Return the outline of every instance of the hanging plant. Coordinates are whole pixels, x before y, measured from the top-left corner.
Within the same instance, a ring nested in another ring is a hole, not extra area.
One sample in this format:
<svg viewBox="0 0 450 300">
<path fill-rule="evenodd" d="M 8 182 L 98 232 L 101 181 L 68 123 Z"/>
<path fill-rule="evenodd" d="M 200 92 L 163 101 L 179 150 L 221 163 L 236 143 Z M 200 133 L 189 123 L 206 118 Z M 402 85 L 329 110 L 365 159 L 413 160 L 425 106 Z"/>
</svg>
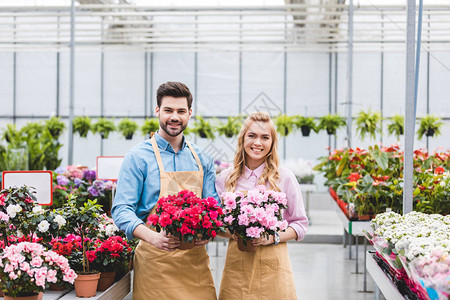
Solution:
<svg viewBox="0 0 450 300">
<path fill-rule="evenodd" d="M 308 137 L 311 131 L 312 130 L 316 132 L 317 132 L 317 126 L 315 121 L 313 117 L 297 116 L 295 116 L 293 122 L 296 128 L 301 130 L 303 136 Z"/>
<path fill-rule="evenodd" d="M 404 134 L 404 116 L 403 116 L 396 114 L 391 117 L 390 122 L 387 126 L 387 127 L 389 134 L 394 135 L 398 138 L 396 139 L 400 139 L 400 136 Z"/>
<path fill-rule="evenodd" d="M 278 117 L 274 118 L 274 122 L 276 126 L 277 130 L 278 133 L 282 136 L 287 136 L 293 131 L 294 123 L 294 117 L 285 115 L 281 113 Z"/>
<path fill-rule="evenodd" d="M 225 123 L 220 122 L 220 123 L 216 129 L 219 134 L 227 137 L 230 138 L 234 136 L 239 134 L 242 123 L 241 121 L 241 117 L 237 116 L 231 116 L 227 118 L 227 122 Z"/>
<path fill-rule="evenodd" d="M 205 120 L 200 116 L 196 116 L 195 119 L 196 119 L 192 127 L 192 132 L 193 132 L 198 135 L 202 138 L 207 138 L 213 140 L 215 139 L 214 128 L 210 123 L 210 122 Z"/>
<path fill-rule="evenodd" d="M 420 126 L 417 132 L 418 135 L 418 139 L 421 140 L 424 134 L 428 137 L 432 137 L 437 136 L 441 134 L 440 129 L 444 124 L 445 123 L 441 122 L 441 118 L 437 117 L 433 115 L 426 115 L 425 117 L 421 118 L 420 122 Z"/>
<path fill-rule="evenodd" d="M 336 130 L 340 128 L 345 126 L 346 124 L 345 118 L 340 116 L 337 114 L 329 114 L 320 118 L 318 128 L 321 130 L 326 130 L 329 135 L 333 135 L 336 134 Z"/>
<path fill-rule="evenodd" d="M 54 139 L 58 139 L 63 131 L 66 127 L 65 123 L 60 120 L 60 117 L 53 117 L 45 121 L 45 125 L 47 129 L 50 133 L 51 135 Z"/>
<path fill-rule="evenodd" d="M 363 141 L 367 133 L 372 139 L 376 139 L 376 132 L 381 132 L 380 126 L 381 124 L 381 112 L 374 112 L 372 113 L 370 109 L 368 112 L 360 111 L 355 121 L 356 126 L 356 130 L 359 135 Z"/>
<path fill-rule="evenodd" d="M 132 138 L 134 134 L 138 128 L 138 126 L 136 122 L 128 118 L 125 118 L 121 120 L 118 125 L 118 131 L 121 132 L 124 137 L 128 140 L 132 139 Z"/>
<path fill-rule="evenodd" d="M 144 123 L 141 128 L 142 133 L 144 136 L 148 134 L 149 136 L 150 134 L 156 132 L 159 128 L 159 119 L 157 118 L 153 118 L 149 119 L 145 119 L 144 122 Z"/>
<path fill-rule="evenodd" d="M 95 133 L 99 132 L 103 140 L 104 139 L 108 138 L 110 132 L 112 132 L 116 130 L 116 126 L 115 126 L 113 121 L 103 118 L 99 118 L 97 122 L 92 127 L 92 131 Z"/>
<path fill-rule="evenodd" d="M 91 125 L 91 119 L 87 116 L 80 116 L 73 118 L 72 122 L 73 128 L 73 133 L 79 133 L 80 137 L 85 138 L 86 138 L 88 133 L 92 126 Z"/>
</svg>

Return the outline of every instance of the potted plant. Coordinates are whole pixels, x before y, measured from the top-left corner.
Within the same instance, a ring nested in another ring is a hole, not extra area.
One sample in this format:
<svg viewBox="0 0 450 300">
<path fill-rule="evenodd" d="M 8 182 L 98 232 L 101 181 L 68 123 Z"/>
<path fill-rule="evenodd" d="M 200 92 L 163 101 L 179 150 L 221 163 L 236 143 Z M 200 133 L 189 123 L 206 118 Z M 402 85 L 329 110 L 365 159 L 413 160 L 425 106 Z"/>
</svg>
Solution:
<svg viewBox="0 0 450 300">
<path fill-rule="evenodd" d="M 79 133 L 80 137 L 85 138 L 86 138 L 89 131 L 90 129 L 91 131 L 91 119 L 87 116 L 79 116 L 74 118 L 73 118 L 72 122 L 73 128 L 73 132 L 75 133 Z"/>
<path fill-rule="evenodd" d="M 255 238 L 259 238 L 262 236 L 268 237 L 278 231 L 284 231 L 288 226 L 287 220 L 283 220 L 281 211 L 286 208 L 287 199 L 285 194 L 281 192 L 276 192 L 272 190 L 266 190 L 266 186 L 260 185 L 256 189 L 248 191 L 247 196 L 239 192 L 226 192 L 222 194 L 223 203 L 225 216 L 224 221 L 230 232 L 238 237 L 238 246 L 241 251 L 250 252 L 255 252 L 257 248 L 248 242 Z M 272 220 L 267 222 L 263 220 Z"/>
<path fill-rule="evenodd" d="M 80 207 L 78 207 L 74 196 L 69 194 L 69 199 L 62 209 L 66 223 L 66 224 L 60 232 L 80 236 L 81 248 L 81 255 L 77 256 L 81 258 L 81 262 L 77 261 L 73 262 L 73 266 L 78 275 L 77 279 L 75 281 L 75 288 L 77 297 L 91 297 L 95 296 L 100 275 L 98 271 L 92 269 L 90 262 L 95 258 L 92 251 L 93 251 L 91 242 L 95 237 L 99 222 L 98 217 L 102 212 L 100 205 L 98 204 L 96 200 L 88 200 Z"/>
<path fill-rule="evenodd" d="M 204 120 L 204 118 L 200 116 L 196 116 L 196 119 L 192 127 L 192 132 L 193 132 L 198 135 L 202 138 L 207 138 L 213 140 L 215 139 L 214 131 L 214 127 L 211 125 L 209 121 Z"/>
<path fill-rule="evenodd" d="M 333 135 L 336 134 L 336 130 L 346 125 L 346 123 L 345 118 L 340 116 L 337 114 L 329 114 L 324 116 L 319 119 L 319 126 L 318 124 L 319 129 L 325 129 L 329 135 Z"/>
<path fill-rule="evenodd" d="M 298 116 L 294 116 L 293 122 L 296 128 L 301 130 L 303 136 L 308 137 L 311 131 L 312 130 L 316 132 L 317 132 L 317 126 L 315 121 L 313 117 Z"/>
<path fill-rule="evenodd" d="M 398 115 L 399 114 L 395 114 L 391 117 L 390 122 L 387 126 L 387 127 L 389 134 L 392 134 L 396 136 L 398 140 L 400 137 L 400 136 L 404 134 L 404 116 Z"/>
<path fill-rule="evenodd" d="M 355 121 L 356 127 L 356 131 L 360 133 L 359 134 L 363 141 L 367 133 L 372 139 L 375 139 L 376 135 L 376 131 L 381 132 L 380 125 L 381 117 L 381 113 L 379 112 L 373 112 L 373 113 L 369 110 L 368 112 L 362 111 L 359 112 L 357 117 Z"/>
<path fill-rule="evenodd" d="M 220 123 L 216 128 L 217 132 L 221 135 L 223 135 L 229 138 L 239 134 L 241 126 L 241 118 L 238 116 L 231 116 L 227 118 L 227 122 L 225 123 L 220 122 Z"/>
<path fill-rule="evenodd" d="M 3 130 L 2 139 L 3 139 L 9 144 L 10 144 L 14 147 L 18 146 L 18 145 L 22 144 L 23 139 L 20 130 L 17 130 L 15 124 L 7 124 L 6 127 L 7 128 Z"/>
<path fill-rule="evenodd" d="M 159 199 L 157 203 L 156 212 L 148 216 L 148 224 L 155 227 L 159 233 L 163 228 L 166 233 L 171 234 L 180 238 L 180 245 L 179 249 L 183 250 L 193 248 L 195 239 L 199 238 L 206 240 L 216 237 L 219 232 L 225 232 L 222 221 L 223 215 L 222 209 L 218 204 L 217 200 L 211 197 L 204 199 L 200 199 L 197 195 L 192 192 L 187 190 L 183 190 L 176 195 L 170 195 Z"/>
<path fill-rule="evenodd" d="M 149 135 L 150 135 L 155 132 L 159 129 L 159 119 L 157 118 L 153 118 L 149 119 L 145 119 L 144 123 L 141 128 L 142 133 L 144 136 L 148 134 Z"/>
<path fill-rule="evenodd" d="M 99 132 L 102 138 L 103 139 L 107 139 L 109 135 L 109 133 L 114 131 L 116 130 L 116 126 L 115 126 L 113 121 L 103 118 L 99 118 L 97 122 L 93 125 L 92 130 L 95 133 Z"/>
<path fill-rule="evenodd" d="M 0 192 L 0 231 L 5 246 L 9 245 L 8 235 L 18 235 L 18 233 L 28 235 L 31 230 L 29 220 L 27 214 L 31 212 L 34 206 L 36 199 L 34 195 L 32 194 L 31 189 L 24 185 L 20 188 L 16 187 L 12 187 L 4 189 Z"/>
<path fill-rule="evenodd" d="M 281 113 L 278 117 L 274 118 L 274 122 L 276 126 L 277 131 L 282 137 L 287 136 L 292 132 L 294 124 L 294 117 L 289 116 L 282 114 Z"/>
<path fill-rule="evenodd" d="M 66 127 L 64 122 L 61 121 L 59 117 L 53 117 L 45 121 L 45 125 L 47 129 L 50 133 L 51 135 L 54 139 L 58 139 L 65 128 Z"/>
<path fill-rule="evenodd" d="M 135 132 L 138 128 L 138 126 L 136 122 L 130 119 L 126 118 L 125 118 L 121 120 L 118 125 L 118 131 L 122 133 L 122 134 L 127 140 L 131 140 Z"/>
<path fill-rule="evenodd" d="M 77 276 L 75 272 L 70 267 L 66 258 L 59 255 L 52 251 L 46 251 L 44 247 L 38 243 L 24 242 L 9 246 L 4 249 L 0 259 L 1 265 L 5 267 L 0 268 L 1 280 L 1 288 L 5 295 L 5 300 L 16 299 L 21 299 L 21 297 L 30 297 L 22 299 L 38 299 L 38 294 L 43 292 L 47 283 L 56 283 L 58 277 L 63 278 L 65 282 L 73 283 Z"/>
<path fill-rule="evenodd" d="M 423 136 L 424 135 L 428 137 L 432 137 L 437 136 L 441 134 L 440 129 L 444 124 L 445 123 L 441 122 L 441 118 L 437 117 L 433 115 L 426 115 L 425 117 L 421 118 L 420 122 L 420 126 L 417 132 L 418 136 L 418 139 L 421 140 Z"/>
<path fill-rule="evenodd" d="M 132 250 L 126 241 L 121 236 L 112 236 L 105 239 L 97 239 L 95 242 L 95 258 L 93 262 L 94 269 L 95 269 L 101 272 L 99 283 L 97 289 L 99 291 L 104 291 L 110 287 L 114 282 L 116 276 L 116 272 L 128 264 L 132 253 Z"/>
</svg>

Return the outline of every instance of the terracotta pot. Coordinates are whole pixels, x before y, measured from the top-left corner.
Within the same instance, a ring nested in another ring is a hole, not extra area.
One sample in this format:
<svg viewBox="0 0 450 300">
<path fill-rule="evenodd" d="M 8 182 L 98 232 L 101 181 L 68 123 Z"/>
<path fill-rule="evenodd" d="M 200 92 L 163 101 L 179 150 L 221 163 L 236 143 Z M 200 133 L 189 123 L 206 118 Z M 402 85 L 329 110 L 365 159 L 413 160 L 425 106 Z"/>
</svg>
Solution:
<svg viewBox="0 0 450 300">
<path fill-rule="evenodd" d="M 85 298 L 90 297 L 94 297 L 96 294 L 97 287 L 100 276 L 100 273 L 95 273 L 93 274 L 78 274 L 78 277 L 76 278 L 74 283 L 76 295 L 78 297 L 83 297 Z"/>
<path fill-rule="evenodd" d="M 181 250 L 186 250 L 191 249 L 195 246 L 195 242 L 194 238 L 191 242 L 188 242 L 184 241 L 183 237 L 180 237 L 180 246 L 177 248 Z"/>
<path fill-rule="evenodd" d="M 246 245 L 245 246 L 244 241 L 239 235 L 238 240 L 238 247 L 240 251 L 247 252 L 256 252 L 258 247 L 253 245 L 251 242 L 252 241 L 246 241 Z"/>
<path fill-rule="evenodd" d="M 41 294 L 38 294 L 31 296 L 15 297 L 4 295 L 4 299 L 7 300 L 37 300 L 42 299 L 42 294 L 44 293 L 39 293 Z M 38 297 L 40 296 L 41 298 Z"/>
<path fill-rule="evenodd" d="M 100 278 L 98 282 L 97 291 L 104 291 L 114 284 L 115 280 L 116 272 L 101 272 Z"/>
<path fill-rule="evenodd" d="M 367 215 L 358 215 L 358 220 L 364 221 L 371 220 L 371 215 L 369 214 L 365 214 Z"/>
</svg>

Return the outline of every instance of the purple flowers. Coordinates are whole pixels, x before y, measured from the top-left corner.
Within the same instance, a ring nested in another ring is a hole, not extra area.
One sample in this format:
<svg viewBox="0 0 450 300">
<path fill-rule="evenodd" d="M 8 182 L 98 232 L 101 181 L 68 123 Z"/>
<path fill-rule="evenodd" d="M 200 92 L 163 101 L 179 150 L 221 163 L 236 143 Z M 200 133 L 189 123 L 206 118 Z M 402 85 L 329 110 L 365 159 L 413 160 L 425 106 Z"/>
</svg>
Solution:
<svg viewBox="0 0 450 300">
<path fill-rule="evenodd" d="M 84 169 L 83 175 L 83 179 L 88 180 L 88 181 L 95 180 L 96 178 L 96 172 L 97 171 L 93 170 L 86 169 L 85 171 Z"/>
<path fill-rule="evenodd" d="M 95 186 L 94 185 L 89 187 L 88 186 L 87 190 L 91 196 L 95 197 L 99 196 L 99 192 Z"/>
<path fill-rule="evenodd" d="M 65 186 L 69 184 L 69 179 L 62 175 L 58 175 L 57 177 L 57 181 L 58 185 L 63 186 Z"/>
</svg>

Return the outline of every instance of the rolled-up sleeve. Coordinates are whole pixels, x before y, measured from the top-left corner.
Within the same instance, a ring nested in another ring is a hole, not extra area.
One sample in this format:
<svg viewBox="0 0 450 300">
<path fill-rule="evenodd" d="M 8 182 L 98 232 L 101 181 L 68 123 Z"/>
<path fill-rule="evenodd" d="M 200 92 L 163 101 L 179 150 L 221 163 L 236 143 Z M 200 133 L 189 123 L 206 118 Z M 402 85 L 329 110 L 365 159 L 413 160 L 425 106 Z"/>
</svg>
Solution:
<svg viewBox="0 0 450 300">
<path fill-rule="evenodd" d="M 287 200 L 287 208 L 284 214 L 284 219 L 288 222 L 288 226 L 294 229 L 297 234 L 297 241 L 301 241 L 304 237 L 306 233 L 308 226 L 308 220 L 306 215 L 300 186 L 297 181 L 294 174 L 290 172 L 286 172 L 285 176 L 284 188 L 281 190 L 286 194 Z"/>
<path fill-rule="evenodd" d="M 119 175 L 117 185 L 117 190 L 111 212 L 114 221 L 118 228 L 126 233 L 127 239 L 131 240 L 134 238 L 133 233 L 134 229 L 139 225 L 144 223 L 136 214 L 136 208 L 140 200 L 142 194 L 144 181 L 144 173 L 139 168 L 138 160 L 133 153 L 129 153 L 124 159 Z"/>
<path fill-rule="evenodd" d="M 208 157 L 204 156 L 203 155 L 204 162 L 201 163 L 204 167 L 203 188 L 202 194 L 202 198 L 213 197 L 217 200 L 220 205 L 220 199 L 218 196 L 215 186 L 215 181 L 216 179 L 214 163 L 212 159 Z"/>
</svg>

